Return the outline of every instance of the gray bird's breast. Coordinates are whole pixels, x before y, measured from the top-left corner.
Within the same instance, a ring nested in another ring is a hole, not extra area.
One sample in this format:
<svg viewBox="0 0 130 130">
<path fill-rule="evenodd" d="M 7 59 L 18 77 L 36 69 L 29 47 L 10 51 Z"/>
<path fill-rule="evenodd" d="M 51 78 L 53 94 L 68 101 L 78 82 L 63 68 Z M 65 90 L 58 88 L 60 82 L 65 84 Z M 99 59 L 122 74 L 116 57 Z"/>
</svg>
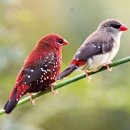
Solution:
<svg viewBox="0 0 130 130">
<path fill-rule="evenodd" d="M 116 55 L 119 49 L 120 45 L 120 39 L 113 42 L 113 47 L 111 51 L 103 54 L 96 55 L 88 59 L 86 64 L 83 68 L 83 69 L 92 70 L 90 71 L 95 71 L 101 67 L 101 66 L 111 63 L 111 61 Z"/>
</svg>

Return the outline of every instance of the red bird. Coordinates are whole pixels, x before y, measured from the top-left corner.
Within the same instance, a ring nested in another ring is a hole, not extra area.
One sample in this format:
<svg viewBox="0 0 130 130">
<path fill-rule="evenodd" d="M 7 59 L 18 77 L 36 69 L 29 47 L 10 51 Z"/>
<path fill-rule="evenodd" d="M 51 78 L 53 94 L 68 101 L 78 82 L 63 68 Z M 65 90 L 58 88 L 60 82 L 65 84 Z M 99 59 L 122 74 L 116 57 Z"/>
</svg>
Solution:
<svg viewBox="0 0 130 130">
<path fill-rule="evenodd" d="M 5 113 L 9 113 L 13 110 L 20 99 L 21 97 L 27 93 L 31 93 L 30 94 L 35 92 L 44 91 L 49 88 L 51 88 L 52 92 L 54 92 L 53 88 L 55 83 L 56 78 L 58 75 L 60 71 L 61 66 L 62 54 L 62 46 L 65 45 L 69 44 L 65 39 L 60 36 L 56 34 L 50 34 L 46 36 L 45 36 L 38 42 L 36 46 L 31 52 L 26 59 L 18 76 L 15 83 L 14 88 L 7 102 L 4 107 Z"/>
<path fill-rule="evenodd" d="M 98 69 L 103 66 L 106 66 L 110 72 L 111 68 L 107 65 L 112 62 L 111 61 L 116 55 L 119 50 L 120 44 L 120 39 L 122 32 L 128 30 L 128 28 L 121 22 L 117 20 L 113 19 L 103 21 L 98 27 L 97 30 L 88 37 L 77 51 L 69 67 L 64 70 L 57 78 L 59 80 L 67 76 L 73 72 L 75 70 L 79 68 L 81 69 L 85 69 L 86 75 L 87 76 L 88 76 L 88 72 L 97 70 Z"/>
</svg>

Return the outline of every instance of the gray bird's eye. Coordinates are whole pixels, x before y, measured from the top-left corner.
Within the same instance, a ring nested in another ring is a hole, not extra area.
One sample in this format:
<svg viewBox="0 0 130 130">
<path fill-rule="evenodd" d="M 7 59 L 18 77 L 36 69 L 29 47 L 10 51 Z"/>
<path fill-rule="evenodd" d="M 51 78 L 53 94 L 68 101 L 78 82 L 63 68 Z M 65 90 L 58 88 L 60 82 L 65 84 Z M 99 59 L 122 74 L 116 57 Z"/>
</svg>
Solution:
<svg viewBox="0 0 130 130">
<path fill-rule="evenodd" d="M 119 29 L 121 25 L 117 24 L 111 24 L 110 26 L 116 29 Z"/>
</svg>

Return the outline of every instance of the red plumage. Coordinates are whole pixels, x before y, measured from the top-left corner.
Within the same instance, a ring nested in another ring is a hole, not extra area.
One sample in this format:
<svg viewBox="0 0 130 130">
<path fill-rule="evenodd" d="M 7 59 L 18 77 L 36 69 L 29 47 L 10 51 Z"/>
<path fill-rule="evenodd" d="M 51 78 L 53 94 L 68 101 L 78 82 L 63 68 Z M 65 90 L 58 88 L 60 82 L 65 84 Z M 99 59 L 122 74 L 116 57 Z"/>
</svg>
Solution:
<svg viewBox="0 0 130 130">
<path fill-rule="evenodd" d="M 55 81 L 60 71 L 62 56 L 62 46 L 68 44 L 68 42 L 60 36 L 55 34 L 51 34 L 44 37 L 38 42 L 36 46 L 31 52 L 26 59 L 19 74 L 18 74 L 14 88 L 7 102 L 4 107 L 6 113 L 10 113 L 13 110 L 20 98 L 28 92 L 31 93 L 35 92 L 44 91 L 48 88 L 52 87 L 51 86 Z"/>
</svg>

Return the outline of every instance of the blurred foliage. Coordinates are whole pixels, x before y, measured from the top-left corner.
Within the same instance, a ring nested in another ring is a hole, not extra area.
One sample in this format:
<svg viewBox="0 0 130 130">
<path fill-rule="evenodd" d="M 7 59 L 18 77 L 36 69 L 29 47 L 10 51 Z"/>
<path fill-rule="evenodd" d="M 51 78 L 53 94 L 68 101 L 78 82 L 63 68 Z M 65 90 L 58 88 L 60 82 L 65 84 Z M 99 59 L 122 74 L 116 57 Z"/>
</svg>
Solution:
<svg viewBox="0 0 130 130">
<path fill-rule="evenodd" d="M 95 30 L 100 22 L 109 18 L 115 18 L 120 20 L 129 27 L 130 25 L 130 7 L 129 9 L 130 1 L 128 0 L 120 1 L 114 0 L 116 1 L 111 0 L 107 1 L 101 0 L 93 1 L 95 0 L 52 0 L 39 0 L 35 1 L 29 0 L 1 0 L 0 5 L 0 59 L 0 89 L 1 87 L 0 96 L 0 107 L 2 107 L 7 99 L 15 81 L 16 76 L 26 56 L 35 45 L 39 38 L 48 33 L 58 33 L 65 37 L 71 44 L 63 49 L 63 63 L 62 70 L 68 65 L 78 47 L 80 46 L 87 36 Z M 33 129 L 42 130 L 88 130 L 129 130 L 130 128 L 130 101 L 129 103 L 130 95 L 130 82 L 129 77 L 130 73 L 129 64 L 127 64 L 114 68 L 111 73 L 106 71 L 102 73 L 92 76 L 92 81 L 90 83 L 85 79 L 74 83 L 59 90 L 59 94 L 56 96 L 49 94 L 36 100 L 36 106 L 33 106 L 29 103 L 19 107 L 10 115 L 5 115 L 0 118 L 0 130 L 35 130 Z M 124 33 L 121 40 L 121 47 L 117 56 L 114 60 L 124 57 L 130 54 L 129 51 L 129 39 L 130 31 Z M 70 77 L 78 74 L 81 72 L 75 72 Z"/>
</svg>

